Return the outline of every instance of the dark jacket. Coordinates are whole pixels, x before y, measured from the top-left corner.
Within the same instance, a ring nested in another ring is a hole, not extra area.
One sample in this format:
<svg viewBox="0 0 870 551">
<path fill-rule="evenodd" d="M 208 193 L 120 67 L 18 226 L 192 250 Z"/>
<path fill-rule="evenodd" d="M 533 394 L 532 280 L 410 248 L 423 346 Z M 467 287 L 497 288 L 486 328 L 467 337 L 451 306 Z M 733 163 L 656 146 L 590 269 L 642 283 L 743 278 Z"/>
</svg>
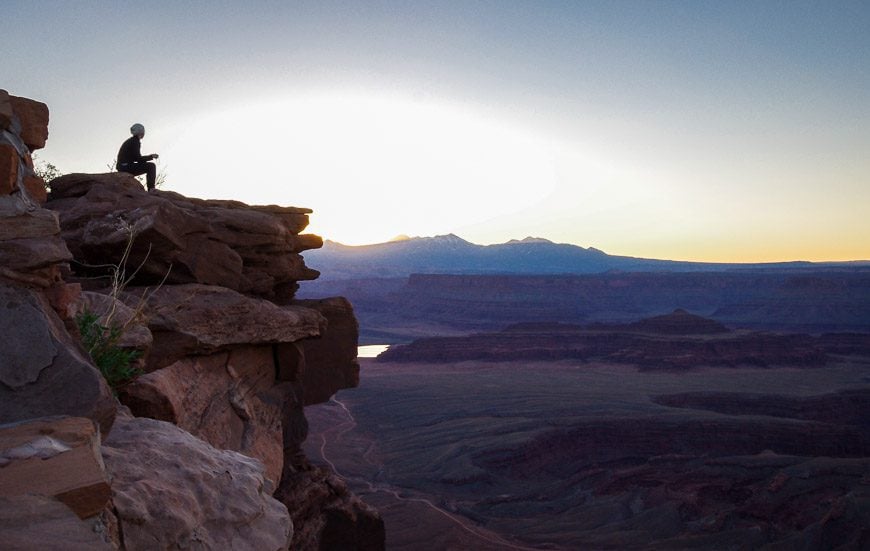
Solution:
<svg viewBox="0 0 870 551">
<path fill-rule="evenodd" d="M 124 141 L 119 150 L 116 162 L 116 166 L 119 168 L 124 165 L 149 161 L 149 160 L 153 159 L 153 155 L 142 156 L 140 151 L 141 143 L 139 137 L 135 135 Z"/>
</svg>

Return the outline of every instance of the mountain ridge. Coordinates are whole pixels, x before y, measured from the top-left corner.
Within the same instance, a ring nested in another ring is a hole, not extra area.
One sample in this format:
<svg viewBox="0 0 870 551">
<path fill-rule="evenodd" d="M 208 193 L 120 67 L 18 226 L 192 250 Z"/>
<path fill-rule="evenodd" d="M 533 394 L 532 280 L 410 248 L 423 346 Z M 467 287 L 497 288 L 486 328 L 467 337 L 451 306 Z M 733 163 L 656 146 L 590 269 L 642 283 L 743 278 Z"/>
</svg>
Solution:
<svg viewBox="0 0 870 551">
<path fill-rule="evenodd" d="M 722 263 L 656 259 L 608 254 L 600 249 L 565 243 L 558 243 L 539 237 L 527 237 L 496 244 L 485 245 L 475 244 L 452 233 L 428 237 L 416 237 L 366 245 L 348 245 L 325 239 L 323 248 L 306 252 L 306 262 L 327 274 L 329 279 L 350 279 L 360 277 L 406 277 L 413 273 L 476 274 L 584 274 L 614 272 L 687 272 L 706 271 L 813 268 L 870 267 L 870 261 L 825 262 L 794 261 L 758 263 Z"/>
</svg>

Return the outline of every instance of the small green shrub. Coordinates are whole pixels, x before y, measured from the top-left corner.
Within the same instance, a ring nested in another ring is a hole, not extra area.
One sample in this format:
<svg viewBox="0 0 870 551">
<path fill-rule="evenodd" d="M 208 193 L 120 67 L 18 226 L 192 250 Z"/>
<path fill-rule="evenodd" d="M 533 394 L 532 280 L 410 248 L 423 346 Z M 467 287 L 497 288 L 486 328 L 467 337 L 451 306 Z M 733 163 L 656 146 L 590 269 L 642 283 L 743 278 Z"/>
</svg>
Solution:
<svg viewBox="0 0 870 551">
<path fill-rule="evenodd" d="M 110 387 L 115 390 L 142 372 L 131 364 L 140 356 L 140 352 L 135 350 L 127 350 L 119 347 L 118 343 L 123 333 L 122 328 L 113 325 L 108 327 L 99 324 L 99 316 L 87 310 L 76 316 L 76 322 L 82 339 L 82 343 L 90 355 L 94 363 L 100 370 Z"/>
<path fill-rule="evenodd" d="M 34 165 L 33 172 L 44 180 L 46 189 L 50 191 L 50 181 L 64 174 L 53 164 L 42 160 L 33 154 L 32 159 Z"/>
</svg>

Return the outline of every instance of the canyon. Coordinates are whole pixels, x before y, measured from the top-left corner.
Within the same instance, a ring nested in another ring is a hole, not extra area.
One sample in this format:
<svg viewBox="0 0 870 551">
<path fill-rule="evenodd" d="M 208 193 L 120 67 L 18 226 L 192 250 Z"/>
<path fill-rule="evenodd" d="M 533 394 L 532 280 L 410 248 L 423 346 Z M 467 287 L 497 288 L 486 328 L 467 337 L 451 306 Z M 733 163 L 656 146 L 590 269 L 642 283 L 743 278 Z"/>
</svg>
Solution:
<svg viewBox="0 0 870 551">
<path fill-rule="evenodd" d="M 447 274 L 417 273 L 404 277 L 366 277 L 306 282 L 300 291 L 302 296 L 331 294 L 345 296 L 353 303 L 361 325 L 361 342 L 372 344 L 406 343 L 419 337 L 465 335 L 471 332 L 498 331 L 510 324 L 555 322 L 567 324 L 628 323 L 682 309 L 716 321 L 731 328 L 798 333 L 870 333 L 870 270 L 860 266 L 827 268 L 814 265 L 791 268 L 778 267 L 748 270 L 732 265 L 730 269 L 696 272 L 667 272 L 631 271 L 590 274 L 528 275 L 513 273 L 497 274 Z"/>
<path fill-rule="evenodd" d="M 313 460 L 333 464 L 352 490 L 377 507 L 384 517 L 388 549 L 408 549 L 864 549 L 868 544 L 870 516 L 870 426 L 867 415 L 870 398 L 870 355 L 865 353 L 834 357 L 822 366 L 779 364 L 650 369 L 622 361 L 555 359 L 383 361 L 364 359 L 360 386 L 352 392 L 339 391 L 332 400 L 309 411 L 311 436 L 304 446 Z"/>
</svg>

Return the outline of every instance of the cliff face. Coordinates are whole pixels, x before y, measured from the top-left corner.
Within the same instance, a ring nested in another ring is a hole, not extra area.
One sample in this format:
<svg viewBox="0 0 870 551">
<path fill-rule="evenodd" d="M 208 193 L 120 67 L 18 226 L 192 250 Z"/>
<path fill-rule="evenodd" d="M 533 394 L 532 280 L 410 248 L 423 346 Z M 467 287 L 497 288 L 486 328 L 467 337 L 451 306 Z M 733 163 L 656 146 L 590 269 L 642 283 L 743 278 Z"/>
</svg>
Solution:
<svg viewBox="0 0 870 551">
<path fill-rule="evenodd" d="M 165 548 L 317 549 L 327 541 L 345 542 L 350 550 L 383 548 L 383 524 L 378 514 L 348 492 L 332 473 L 311 466 L 299 448 L 308 433 L 303 406 L 328 400 L 339 389 L 357 385 L 357 323 L 350 303 L 340 298 L 294 302 L 298 281 L 316 278 L 319 273 L 306 267 L 300 252 L 322 245 L 319 236 L 301 234 L 308 222 L 308 209 L 192 199 L 168 191 L 146 192 L 134 177 L 124 174 L 70 174 L 51 181 L 51 198 L 45 197 L 44 184 L 32 172 L 31 150 L 44 144 L 49 114 L 45 105 L 0 93 L 0 303 L 0 324 L 6 337 L 0 346 L 0 423 L 30 423 L 32 418 L 51 416 L 48 429 L 70 417 L 98 430 L 73 438 L 64 432 L 46 444 L 62 471 L 72 473 L 76 466 L 62 466 L 75 442 L 86 442 L 102 485 L 73 480 L 39 492 L 49 500 L 70 490 L 91 498 L 87 513 L 69 507 L 112 548 L 146 549 L 157 541 Z M 141 376 L 117 389 L 117 400 L 81 345 L 76 320 L 85 313 L 103 325 L 120 327 L 119 349 L 137 351 Z M 10 496 L 10 502 L 0 501 L 0 512 L 21 506 L 20 491 L 5 478 L 0 471 L 0 497 Z M 13 445 L 37 452 L 0 454 L 8 464 L 31 459 L 43 453 L 35 440 Z M 22 525 L 0 523 L 0 534 L 13 538 Z M 110 485 L 111 493 L 92 490 Z"/>
</svg>

